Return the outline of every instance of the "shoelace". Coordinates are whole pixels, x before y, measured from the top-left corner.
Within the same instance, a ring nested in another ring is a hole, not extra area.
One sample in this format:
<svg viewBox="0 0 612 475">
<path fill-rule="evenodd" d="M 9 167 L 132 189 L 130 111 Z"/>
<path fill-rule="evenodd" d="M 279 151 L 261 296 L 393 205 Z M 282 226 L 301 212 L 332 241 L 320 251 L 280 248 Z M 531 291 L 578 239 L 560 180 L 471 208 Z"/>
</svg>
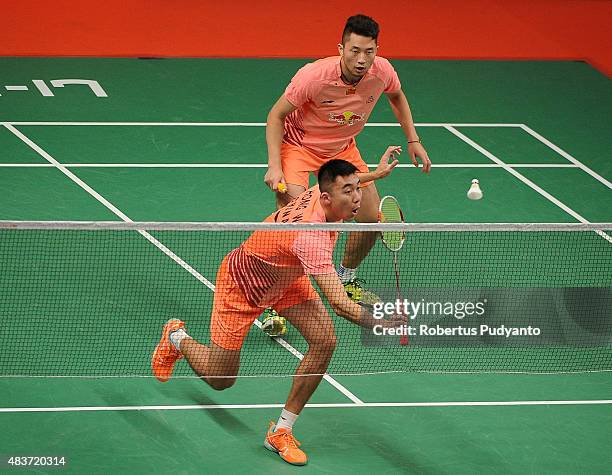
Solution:
<svg viewBox="0 0 612 475">
<path fill-rule="evenodd" d="M 280 438 L 284 438 L 287 444 L 291 445 L 295 448 L 299 447 L 301 444 L 292 434 L 291 432 L 287 431 L 279 431 L 272 433 L 269 437 L 271 438 L 269 439 Z"/>
</svg>

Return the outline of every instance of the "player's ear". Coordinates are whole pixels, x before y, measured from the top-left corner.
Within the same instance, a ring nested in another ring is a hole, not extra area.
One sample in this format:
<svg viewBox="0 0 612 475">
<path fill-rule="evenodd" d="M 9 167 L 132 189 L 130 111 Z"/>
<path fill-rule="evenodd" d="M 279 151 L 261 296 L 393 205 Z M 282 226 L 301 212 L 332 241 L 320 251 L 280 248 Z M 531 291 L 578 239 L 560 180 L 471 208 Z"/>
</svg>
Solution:
<svg viewBox="0 0 612 475">
<path fill-rule="evenodd" d="M 328 205 L 331 204 L 331 197 L 329 193 L 330 192 L 323 191 L 325 192 L 321 192 L 320 199 L 320 201 L 324 204 Z"/>
<path fill-rule="evenodd" d="M 340 56 L 343 56 L 343 47 L 342 43 L 340 43 L 336 46 L 338 47 L 338 51 Z"/>
</svg>

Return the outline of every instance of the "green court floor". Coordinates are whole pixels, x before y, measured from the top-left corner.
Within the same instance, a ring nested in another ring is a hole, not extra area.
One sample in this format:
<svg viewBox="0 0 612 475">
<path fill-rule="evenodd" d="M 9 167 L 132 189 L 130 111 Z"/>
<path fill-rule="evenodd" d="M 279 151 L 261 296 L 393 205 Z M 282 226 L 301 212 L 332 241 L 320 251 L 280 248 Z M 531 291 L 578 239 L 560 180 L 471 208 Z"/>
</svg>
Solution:
<svg viewBox="0 0 612 475">
<path fill-rule="evenodd" d="M 291 468 L 261 446 L 268 421 L 276 419 L 291 384 L 291 378 L 243 378 L 229 390 L 218 394 L 196 379 L 176 379 L 164 385 L 148 378 L 0 378 L 1 455 L 64 455 L 71 473 L 246 473 L 303 471 L 317 473 L 607 473 L 612 459 L 608 446 L 612 436 L 612 379 L 609 372 L 569 374 L 443 374 L 407 373 L 361 376 L 338 376 L 323 382 L 294 428 L 311 460 L 304 469 Z M 272 211 L 275 199 L 262 183 L 267 160 L 263 125 L 268 110 L 303 60 L 181 60 L 0 58 L 0 220 L 260 221 Z M 411 222 L 530 222 L 539 223 L 612 222 L 612 141 L 610 112 L 612 93 L 608 79 L 582 62 L 393 61 L 410 101 L 420 135 L 435 165 L 428 177 L 402 159 L 402 167 L 377 185 L 380 193 L 397 195 Z M 374 165 L 388 144 L 405 144 L 384 97 L 357 142 L 367 162 Z M 119 321 L 117 343 L 129 344 L 129 304 L 115 301 Z M 12 352 L 8 299 L 0 305 L 2 353 Z M 97 81 L 108 97 L 99 97 L 86 85 L 53 86 L 53 80 L 78 78 Z M 143 308 L 163 312 L 166 303 L 155 302 L 155 279 L 150 279 Z M 84 289 L 82 299 L 56 305 L 58 317 L 63 308 L 76 318 L 91 289 Z M 473 177 L 479 179 L 486 198 L 475 203 L 464 198 Z M 61 340 L 49 350 L 24 349 L 29 358 L 50 358 L 62 349 Z M 602 261 L 609 258 L 612 244 L 598 240 Z M 37 308 L 26 293 L 14 293 L 29 310 Z M 213 294 L 195 280 L 189 284 L 209 300 Z M 168 266 L 168 277 L 180 282 L 182 269 Z M 10 246 L 0 242 L 4 263 L 10 256 Z M 212 273 L 218 262 L 201 264 Z M 143 239 L 154 260 L 157 250 Z M 2 284 L 10 288 L 10 278 L 3 272 Z M 54 252 L 40 259 L 41 270 Z M 14 90 L 5 86 L 27 86 L 27 90 Z"/>
</svg>

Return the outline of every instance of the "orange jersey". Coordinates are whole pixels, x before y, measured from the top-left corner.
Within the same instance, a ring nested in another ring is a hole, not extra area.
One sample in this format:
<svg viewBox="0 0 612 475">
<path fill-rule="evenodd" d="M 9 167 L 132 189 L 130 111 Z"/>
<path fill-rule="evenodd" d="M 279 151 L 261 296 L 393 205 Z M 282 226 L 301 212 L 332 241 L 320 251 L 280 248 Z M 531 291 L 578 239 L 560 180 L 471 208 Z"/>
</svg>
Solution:
<svg viewBox="0 0 612 475">
<path fill-rule="evenodd" d="M 274 304 L 296 280 L 306 275 L 328 274 L 335 272 L 332 260 L 334 247 L 339 233 L 334 231 L 255 231 L 243 244 L 228 255 L 228 271 L 250 304 L 264 308 Z M 264 222 L 295 223 L 326 223 L 325 213 L 319 201 L 320 192 L 317 184 L 303 193 L 287 205 L 269 216 Z"/>
<path fill-rule="evenodd" d="M 402 88 L 397 74 L 387 59 L 380 57 L 376 57 L 371 67 L 355 87 L 347 85 L 341 79 L 340 56 L 335 56 L 322 59 L 306 65 L 297 72 L 286 89 L 284 95 L 297 109 L 286 117 L 284 125 L 284 142 L 306 148 L 319 156 L 329 158 L 341 152 L 351 145 L 355 137 L 363 128 L 381 94 L 395 92 Z"/>
</svg>

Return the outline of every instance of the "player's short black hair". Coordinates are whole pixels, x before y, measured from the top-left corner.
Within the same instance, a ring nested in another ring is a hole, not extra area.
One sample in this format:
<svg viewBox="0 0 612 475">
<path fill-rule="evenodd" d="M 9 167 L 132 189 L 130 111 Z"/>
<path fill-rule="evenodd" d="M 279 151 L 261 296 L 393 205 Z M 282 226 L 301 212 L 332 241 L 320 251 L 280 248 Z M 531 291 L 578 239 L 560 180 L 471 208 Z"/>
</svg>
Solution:
<svg viewBox="0 0 612 475">
<path fill-rule="evenodd" d="M 340 159 L 332 159 L 325 163 L 320 169 L 318 173 L 318 181 L 320 192 L 329 192 L 332 185 L 338 176 L 346 177 L 355 173 L 358 171 L 356 167 L 348 161 Z"/>
<path fill-rule="evenodd" d="M 348 18 L 343 31 L 341 42 L 343 46 L 352 32 L 358 35 L 371 38 L 377 41 L 379 33 L 379 24 L 372 18 L 362 14 L 358 14 Z"/>
</svg>

